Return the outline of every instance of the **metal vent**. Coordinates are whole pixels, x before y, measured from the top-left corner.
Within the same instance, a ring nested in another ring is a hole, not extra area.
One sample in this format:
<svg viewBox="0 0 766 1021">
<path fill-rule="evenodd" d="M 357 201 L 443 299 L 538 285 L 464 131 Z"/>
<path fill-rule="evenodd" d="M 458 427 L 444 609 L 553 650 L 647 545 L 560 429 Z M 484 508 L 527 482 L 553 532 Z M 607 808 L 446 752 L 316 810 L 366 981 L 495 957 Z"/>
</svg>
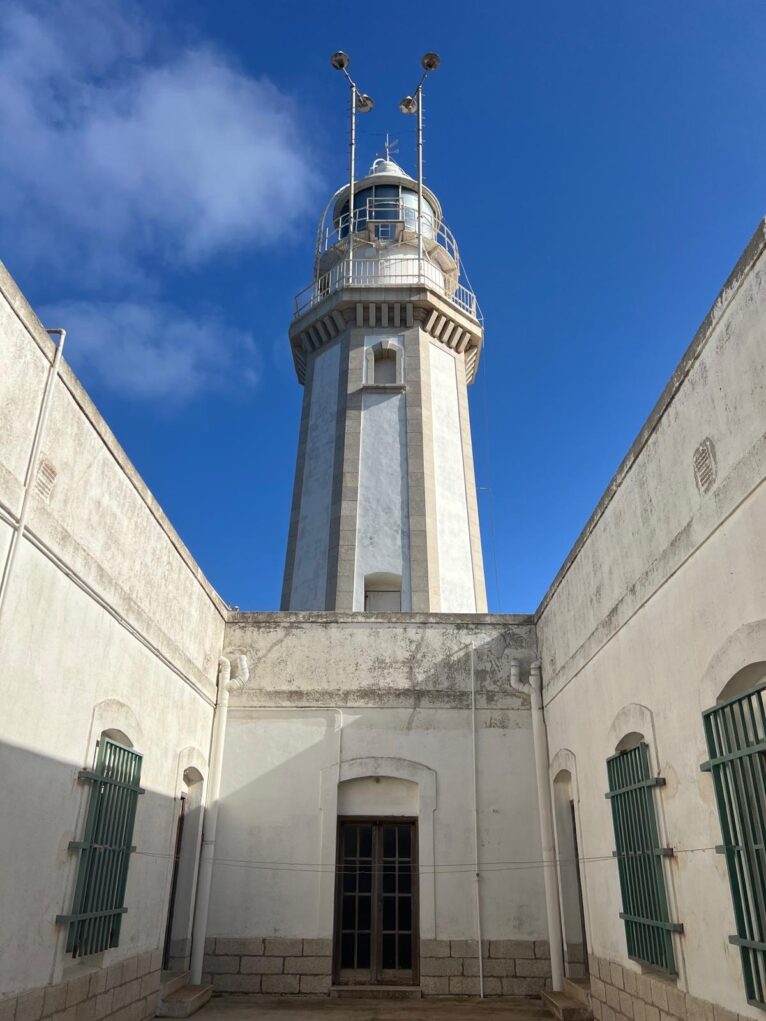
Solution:
<svg viewBox="0 0 766 1021">
<path fill-rule="evenodd" d="M 717 468 L 714 443 L 710 438 L 705 438 L 693 453 L 693 467 L 696 485 L 701 494 L 705 494 L 714 486 L 717 476 Z"/>
<path fill-rule="evenodd" d="M 35 481 L 35 492 L 44 502 L 48 503 L 50 499 L 57 476 L 57 471 L 50 461 L 44 458 L 39 463 L 37 475 Z"/>
</svg>

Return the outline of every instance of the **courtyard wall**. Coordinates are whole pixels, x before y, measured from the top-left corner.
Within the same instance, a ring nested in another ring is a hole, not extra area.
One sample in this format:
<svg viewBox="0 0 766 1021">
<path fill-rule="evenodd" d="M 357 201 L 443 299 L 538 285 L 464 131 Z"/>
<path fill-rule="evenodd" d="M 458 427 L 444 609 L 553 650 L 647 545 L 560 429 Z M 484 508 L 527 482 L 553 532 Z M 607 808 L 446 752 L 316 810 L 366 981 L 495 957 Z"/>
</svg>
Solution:
<svg viewBox="0 0 766 1021">
<path fill-rule="evenodd" d="M 674 1016 L 695 1018 L 714 1017 L 759 1016 L 759 1010 L 746 1002 L 739 951 L 727 938 L 736 931 L 724 857 L 715 851 L 722 841 L 711 775 L 699 769 L 708 758 L 701 716 L 737 672 L 749 666 L 752 683 L 766 679 L 766 322 L 766 223 L 762 222 L 538 610 L 537 633 L 543 667 L 545 709 L 549 733 L 552 782 L 568 777 L 575 806 L 595 1010 L 597 1018 Z M 671 918 L 683 924 L 683 933 L 673 937 L 678 976 L 665 978 L 628 959 L 609 802 L 605 761 L 629 734 L 641 734 L 649 746 L 653 771 L 666 782 L 654 792 L 661 843 L 675 851 L 664 863 Z"/>
<path fill-rule="evenodd" d="M 326 992 L 331 985 L 337 818 L 341 815 L 417 817 L 420 840 L 420 986 L 425 994 L 478 993 L 474 850 L 471 646 L 474 650 L 481 917 L 487 993 L 540 993 L 549 975 L 536 792 L 528 699 L 509 688 L 510 662 L 515 658 L 527 665 L 536 654 L 532 619 L 481 615 L 305 613 L 233 613 L 226 630 L 225 654 L 249 656 L 252 681 L 231 700 L 227 734 L 209 935 L 213 942 L 207 966 L 216 989 L 241 992 Z"/>
<path fill-rule="evenodd" d="M 51 1016 L 69 1021 L 93 1021 L 114 1016 L 127 1021 L 153 1016 L 160 973 L 179 797 L 189 783 L 205 784 L 217 671 L 226 611 L 65 361 L 53 391 L 50 416 L 37 463 L 32 465 L 29 514 L 0 617 L 0 766 L 4 780 L 0 799 L 0 1017 L 26 1021 Z M 119 946 L 76 960 L 65 952 L 66 927 L 55 919 L 70 912 L 79 855 L 68 843 L 81 840 L 91 784 L 77 781 L 79 770 L 93 768 L 96 743 L 104 731 L 126 738 L 143 757 L 138 805 Z M 25 478 L 54 345 L 7 273 L 0 266 L 0 565 L 4 565 L 22 505 Z M 190 904 L 179 907 L 177 951 L 184 955 L 190 929 Z M 193 826 L 199 831 L 201 790 L 198 785 Z"/>
</svg>

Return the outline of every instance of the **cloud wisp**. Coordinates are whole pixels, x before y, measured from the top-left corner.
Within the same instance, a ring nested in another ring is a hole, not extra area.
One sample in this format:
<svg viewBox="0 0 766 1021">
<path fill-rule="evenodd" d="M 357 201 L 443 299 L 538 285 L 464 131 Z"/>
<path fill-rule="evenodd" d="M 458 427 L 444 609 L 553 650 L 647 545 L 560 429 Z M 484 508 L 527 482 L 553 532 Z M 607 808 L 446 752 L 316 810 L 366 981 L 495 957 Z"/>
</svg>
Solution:
<svg viewBox="0 0 766 1021">
<path fill-rule="evenodd" d="M 168 260 L 194 266 L 223 251 L 266 244 L 295 225 L 311 207 L 317 181 L 292 102 L 270 82 L 248 76 L 215 50 L 200 46 L 154 60 L 148 32 L 130 18 L 131 6 L 78 0 L 74 3 L 9 3 L 0 30 L 0 133 L 9 142 L 0 149 L 0 171 L 10 198 L 0 210 L 0 232 L 22 244 L 22 257 L 34 263 L 72 265 L 73 255 L 92 283 L 142 275 L 147 261 Z"/>
<path fill-rule="evenodd" d="M 75 368 L 87 384 L 95 384 L 137 399 L 166 402 L 171 409 L 185 403 L 205 392 L 254 385 L 258 379 L 259 356 L 251 334 L 233 328 L 214 314 L 194 319 L 173 304 L 147 301 L 141 303 L 131 302 L 66 301 L 41 308 L 46 322 L 65 323 L 76 343 L 68 348 Z"/>
<path fill-rule="evenodd" d="M 195 319 L 183 308 L 183 275 L 231 253 L 262 249 L 291 233 L 314 208 L 318 184 L 307 136 L 293 101 L 269 80 L 252 76 L 214 46 L 178 44 L 158 20 L 150 24 L 134 0 L 8 0 L 0 24 L 0 150 L 0 243 L 14 265 L 54 297 L 64 294 L 71 300 L 48 305 L 45 319 L 61 321 L 71 331 L 70 355 L 85 378 L 129 397 L 180 404 L 209 387 L 216 388 L 232 370 L 246 384 L 255 382 L 254 340 L 249 333 L 229 326 L 215 310 Z"/>
</svg>

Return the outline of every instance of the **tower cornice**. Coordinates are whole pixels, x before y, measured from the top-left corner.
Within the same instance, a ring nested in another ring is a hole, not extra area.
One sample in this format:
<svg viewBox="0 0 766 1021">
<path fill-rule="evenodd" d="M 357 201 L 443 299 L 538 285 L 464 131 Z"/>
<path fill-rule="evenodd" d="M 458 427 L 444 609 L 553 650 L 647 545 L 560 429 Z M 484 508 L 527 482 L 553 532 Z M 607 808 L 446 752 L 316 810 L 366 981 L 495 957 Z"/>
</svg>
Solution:
<svg viewBox="0 0 766 1021">
<path fill-rule="evenodd" d="M 305 383 L 306 359 L 309 354 L 331 343 L 348 328 L 405 329 L 417 325 L 433 339 L 465 358 L 466 382 L 471 384 L 475 378 L 483 340 L 483 328 L 479 322 L 431 288 L 419 286 L 388 287 L 372 286 L 368 288 L 356 287 L 339 290 L 316 303 L 294 319 L 288 332 L 297 376 L 301 384 Z"/>
</svg>

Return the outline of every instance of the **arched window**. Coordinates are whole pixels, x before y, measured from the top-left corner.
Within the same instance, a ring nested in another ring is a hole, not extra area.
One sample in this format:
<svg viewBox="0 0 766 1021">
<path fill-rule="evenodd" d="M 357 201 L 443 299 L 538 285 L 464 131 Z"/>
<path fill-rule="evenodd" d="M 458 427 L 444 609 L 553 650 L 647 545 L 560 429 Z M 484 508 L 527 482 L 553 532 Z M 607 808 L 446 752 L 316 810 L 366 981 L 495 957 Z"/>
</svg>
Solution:
<svg viewBox="0 0 766 1021">
<path fill-rule="evenodd" d="M 377 384 L 394 384 L 398 382 L 397 377 L 397 362 L 396 351 L 390 348 L 379 347 L 375 352 L 374 363 L 374 382 Z"/>
<path fill-rule="evenodd" d="M 640 733 L 632 732 L 625 735 L 616 745 L 616 754 L 607 760 L 608 790 L 607 797 L 611 804 L 622 905 L 620 916 L 624 920 L 628 956 L 642 964 L 675 976 L 676 969 L 672 933 L 684 931 L 679 923 L 671 921 L 662 859 L 673 851 L 661 846 L 656 810 L 654 788 L 664 784 L 664 778 L 653 775 L 648 746 Z"/>
<path fill-rule="evenodd" d="M 366 356 L 367 360 L 367 385 L 383 386 L 392 385 L 402 385 L 403 379 L 402 348 L 392 340 L 383 340 L 377 344 L 367 348 Z"/>
<path fill-rule="evenodd" d="M 138 797 L 143 791 L 139 784 L 143 757 L 133 749 L 129 739 L 120 731 L 104 730 L 98 740 L 94 768 L 80 771 L 78 780 L 91 785 L 86 820 L 82 840 L 70 843 L 70 849 L 80 854 L 72 909 L 70 914 L 56 917 L 58 923 L 68 925 L 66 949 L 74 957 L 92 955 L 118 945 L 122 918 L 127 909 L 124 905 L 125 893 Z"/>
<path fill-rule="evenodd" d="M 378 573 L 365 576 L 365 595 L 364 606 L 366 612 L 401 612 L 401 576 L 387 573 Z"/>
<path fill-rule="evenodd" d="M 766 928 L 766 904 L 763 893 L 763 849 L 766 844 L 766 662 L 760 661 L 741 668 L 721 690 L 716 705 L 702 713 L 709 758 L 701 767 L 712 774 L 737 929 L 737 934 L 729 937 L 731 943 L 739 947 L 747 999 L 752 1003 L 766 1008 L 766 952 L 762 936 Z"/>
</svg>

